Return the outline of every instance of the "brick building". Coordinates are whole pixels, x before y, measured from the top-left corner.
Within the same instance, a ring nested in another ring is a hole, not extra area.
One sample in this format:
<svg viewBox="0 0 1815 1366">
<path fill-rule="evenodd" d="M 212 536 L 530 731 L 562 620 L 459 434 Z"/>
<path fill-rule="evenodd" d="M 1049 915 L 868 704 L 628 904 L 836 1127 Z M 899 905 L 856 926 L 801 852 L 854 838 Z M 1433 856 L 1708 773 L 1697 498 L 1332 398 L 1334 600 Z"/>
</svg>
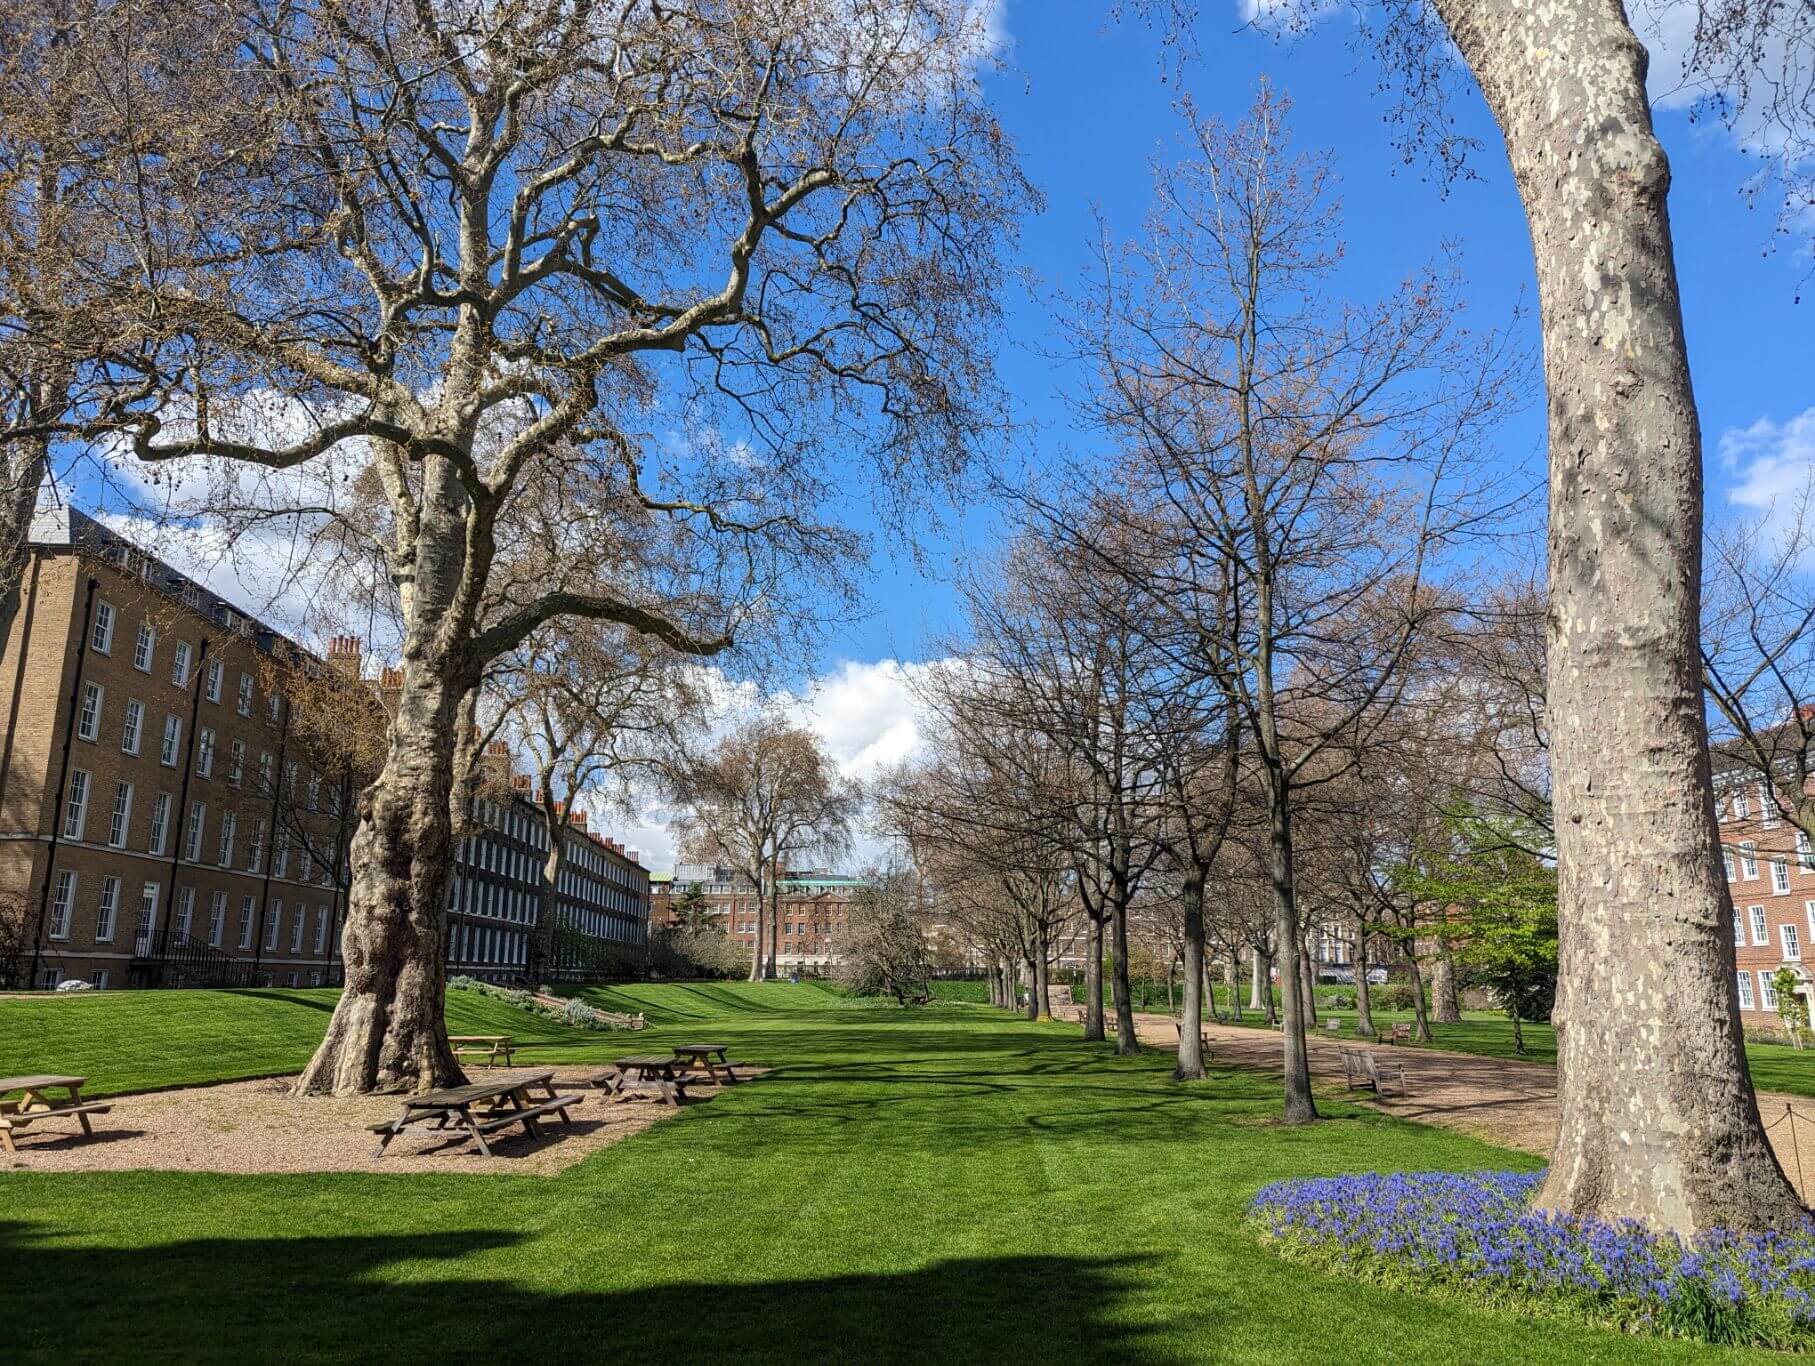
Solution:
<svg viewBox="0 0 1815 1366">
<path fill-rule="evenodd" d="M 1716 803 L 1724 861 L 1733 908 L 1737 993 L 1743 1026 L 1767 1032 L 1781 1028 L 1773 980 L 1779 969 L 1788 967 L 1797 975 L 1806 1005 L 1815 995 L 1815 980 L 1808 965 L 1815 954 L 1809 947 L 1815 940 L 1815 853 L 1807 836 L 1784 819 L 1757 776 L 1716 753 Z"/>
<path fill-rule="evenodd" d="M 848 925 L 851 900 L 865 885 L 861 880 L 821 870 L 790 870 L 780 879 L 779 934 L 776 947 L 776 964 L 780 972 L 822 973 L 833 964 L 836 938 Z M 748 951 L 755 952 L 757 915 L 765 903 L 749 877 L 726 867 L 682 864 L 658 883 L 651 916 L 655 924 L 674 925 L 683 922 L 689 891 L 696 888 L 704 905 L 703 914 Z"/>
<path fill-rule="evenodd" d="M 313 985 L 336 981 L 356 781 L 334 773 L 301 742 L 279 679 L 332 666 L 359 676 L 359 642 L 338 638 L 325 662 L 87 516 L 60 509 L 37 518 L 17 616 L 0 658 L 5 727 L 0 746 L 0 912 L 24 924 L 18 979 L 43 987 L 77 976 L 99 987 L 262 984 Z M 452 969 L 503 979 L 522 961 L 522 939 L 534 923 L 541 882 L 540 822 L 527 800 L 477 801 L 450 892 L 447 946 Z M 587 933 L 641 939 L 648 912 L 647 876 L 636 861 L 575 823 L 573 885 L 562 894 L 562 913 Z"/>
</svg>

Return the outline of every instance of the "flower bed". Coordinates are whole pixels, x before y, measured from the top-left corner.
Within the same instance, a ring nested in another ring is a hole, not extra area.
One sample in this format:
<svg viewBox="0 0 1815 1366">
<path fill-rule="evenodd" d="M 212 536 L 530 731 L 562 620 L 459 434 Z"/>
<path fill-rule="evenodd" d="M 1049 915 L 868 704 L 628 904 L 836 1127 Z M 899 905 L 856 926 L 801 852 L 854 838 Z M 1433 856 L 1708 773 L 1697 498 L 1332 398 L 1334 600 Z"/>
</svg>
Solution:
<svg viewBox="0 0 1815 1366">
<path fill-rule="evenodd" d="M 1546 1310 L 1636 1329 L 1714 1342 L 1797 1348 L 1815 1347 L 1815 1220 L 1789 1232 L 1740 1236 L 1717 1230 L 1686 1243 L 1673 1235 L 1656 1235 L 1633 1221 L 1615 1223 L 1537 1212 L 1528 1206 L 1543 1174 L 1492 1172 L 1373 1174 L 1279 1182 L 1260 1190 L 1249 1211 L 1263 1238 L 1293 1260 L 1415 1291 L 1438 1289 L 1521 1309 Z"/>
</svg>

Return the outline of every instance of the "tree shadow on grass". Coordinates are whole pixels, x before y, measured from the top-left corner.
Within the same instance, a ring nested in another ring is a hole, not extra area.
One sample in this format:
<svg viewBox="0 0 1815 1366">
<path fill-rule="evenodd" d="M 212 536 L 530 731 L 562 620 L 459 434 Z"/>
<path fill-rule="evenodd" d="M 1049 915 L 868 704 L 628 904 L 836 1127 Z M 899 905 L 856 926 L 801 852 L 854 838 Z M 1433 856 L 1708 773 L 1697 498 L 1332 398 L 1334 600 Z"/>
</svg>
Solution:
<svg viewBox="0 0 1815 1366">
<path fill-rule="evenodd" d="M 146 1247 L 84 1247 L 12 1222 L 0 1225 L 0 1283 L 8 1286 L 8 1361 L 98 1359 L 104 1357 L 208 1359 L 518 1359 L 658 1361 L 988 1361 L 1041 1363 L 1083 1358 L 1157 1366 L 1180 1359 L 1152 1336 L 1165 1325 L 1117 1310 L 1144 1274 L 1146 1257 L 1018 1256 L 949 1260 L 910 1271 L 722 1283 L 680 1278 L 662 1285 L 538 1290 L 534 1280 L 608 1284 L 612 1266 L 563 1263 L 565 1239 L 481 1229 L 389 1236 L 205 1239 Z"/>
</svg>

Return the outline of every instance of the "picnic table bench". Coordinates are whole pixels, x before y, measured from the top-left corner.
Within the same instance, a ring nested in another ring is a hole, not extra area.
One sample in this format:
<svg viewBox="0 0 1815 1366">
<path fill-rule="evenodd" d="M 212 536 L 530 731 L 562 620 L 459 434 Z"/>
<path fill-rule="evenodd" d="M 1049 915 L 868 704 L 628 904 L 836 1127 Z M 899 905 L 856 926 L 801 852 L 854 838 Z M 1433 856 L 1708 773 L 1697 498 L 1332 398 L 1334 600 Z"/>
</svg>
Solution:
<svg viewBox="0 0 1815 1366">
<path fill-rule="evenodd" d="M 690 1070 L 689 1060 L 679 1056 L 651 1055 L 621 1058 L 599 1075 L 591 1079 L 591 1085 L 607 1091 L 614 1103 L 639 1097 L 654 1098 L 677 1108 L 685 1098 L 686 1089 L 697 1077 L 697 1073 Z"/>
<path fill-rule="evenodd" d="M 735 1084 L 738 1080 L 733 1068 L 738 1065 L 728 1059 L 729 1044 L 720 1043 L 693 1043 L 673 1046 L 674 1056 L 683 1063 L 682 1072 L 696 1074 L 703 1072 L 710 1076 L 714 1082 L 718 1082 L 722 1071 L 724 1084 Z"/>
<path fill-rule="evenodd" d="M 542 1137 L 538 1121 L 557 1114 L 562 1122 L 571 1122 L 567 1110 L 584 1102 L 582 1094 L 559 1095 L 553 1084 L 553 1071 L 425 1092 L 404 1100 L 402 1113 L 395 1119 L 370 1124 L 369 1130 L 380 1135 L 374 1156 L 382 1156 L 391 1140 L 407 1128 L 428 1123 L 436 1130 L 456 1129 L 466 1132 L 484 1156 L 492 1156 L 486 1135 L 519 1123 L 531 1138 Z"/>
<path fill-rule="evenodd" d="M 511 1065 L 514 1048 L 511 1036 L 448 1036 L 457 1059 L 464 1061 L 469 1055 L 484 1058 L 486 1066 L 497 1066 L 501 1057 L 503 1066 Z"/>
<path fill-rule="evenodd" d="M 26 1128 L 48 1119 L 74 1117 L 78 1120 L 84 1137 L 94 1136 L 89 1115 L 110 1113 L 111 1106 L 105 1103 L 81 1101 L 80 1090 L 86 1083 L 85 1077 L 50 1075 L 28 1075 L 0 1079 L 0 1145 L 9 1153 L 16 1153 L 15 1134 L 22 1134 Z M 47 1092 L 63 1091 L 63 1100 L 53 1099 Z M 16 1098 L 10 1098 L 14 1092 L 23 1093 Z"/>
</svg>

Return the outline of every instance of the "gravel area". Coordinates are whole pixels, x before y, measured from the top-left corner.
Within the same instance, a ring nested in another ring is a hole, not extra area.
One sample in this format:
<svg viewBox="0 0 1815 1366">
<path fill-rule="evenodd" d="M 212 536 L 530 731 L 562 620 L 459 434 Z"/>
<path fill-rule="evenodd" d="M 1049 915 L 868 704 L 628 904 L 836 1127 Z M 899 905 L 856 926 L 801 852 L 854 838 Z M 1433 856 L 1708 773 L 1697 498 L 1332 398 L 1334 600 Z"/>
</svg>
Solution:
<svg viewBox="0 0 1815 1366">
<path fill-rule="evenodd" d="M 554 1175 L 596 1151 L 680 1112 L 646 1099 L 618 1102 L 578 1084 L 600 1070 L 596 1067 L 555 1069 L 555 1085 L 561 1092 L 585 1095 L 568 1124 L 544 1122 L 542 1139 L 530 1139 L 519 1127 L 486 1136 L 495 1156 L 488 1161 L 467 1139 L 419 1125 L 393 1140 L 382 1159 L 373 1156 L 377 1138 L 365 1126 L 398 1115 L 399 1097 L 291 1098 L 291 1078 L 274 1078 L 106 1098 L 112 1113 L 91 1117 L 96 1135 L 84 1141 L 73 1119 L 20 1134 L 18 1154 L 0 1153 L 0 1169 L 40 1171 L 171 1170 L 255 1173 L 370 1171 L 391 1173 L 454 1172 L 494 1175 Z M 468 1075 L 475 1082 L 550 1070 L 546 1068 L 478 1069 Z M 688 1104 L 709 1100 L 720 1088 L 694 1084 Z"/>
<path fill-rule="evenodd" d="M 1549 1065 L 1519 1062 L 1429 1048 L 1371 1044 L 1357 1039 L 1343 1043 L 1314 1036 L 1306 1041 L 1313 1077 L 1338 1093 L 1345 1085 L 1341 1056 L 1342 1047 L 1372 1047 L 1406 1067 L 1410 1096 L 1377 1098 L 1363 1091 L 1348 1092 L 1349 1097 L 1406 1119 L 1465 1132 L 1498 1145 L 1544 1157 L 1554 1145 L 1558 1121 L 1555 1069 Z M 1762 1091 L 1757 1100 L 1779 1160 L 1806 1204 L 1815 1201 L 1815 1100 Z M 1282 1038 L 1273 1031 L 1206 1024 L 1214 1064 L 1282 1073 Z M 1139 1014 L 1135 1030 L 1142 1043 L 1175 1051 L 1178 1033 L 1171 1015 Z"/>
</svg>

